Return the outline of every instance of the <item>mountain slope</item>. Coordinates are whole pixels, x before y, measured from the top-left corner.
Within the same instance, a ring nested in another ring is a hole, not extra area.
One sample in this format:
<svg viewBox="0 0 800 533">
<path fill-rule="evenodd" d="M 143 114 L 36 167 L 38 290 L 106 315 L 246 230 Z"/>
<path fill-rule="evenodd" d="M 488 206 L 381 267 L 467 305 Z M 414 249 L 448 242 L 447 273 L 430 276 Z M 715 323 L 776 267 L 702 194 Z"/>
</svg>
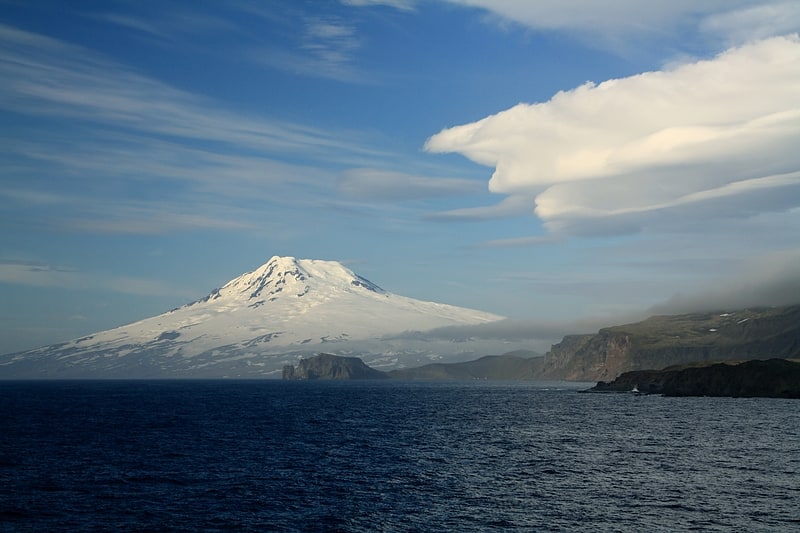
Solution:
<svg viewBox="0 0 800 533">
<path fill-rule="evenodd" d="M 604 328 L 595 334 L 567 336 L 546 354 L 542 374 L 543 378 L 582 381 L 608 381 L 625 372 L 637 370 L 657 370 L 670 366 L 701 362 L 800 357 L 800 305 L 782 307 L 748 309 L 726 312 L 704 313 L 652 317 L 637 323 Z"/>
<path fill-rule="evenodd" d="M 52 378 L 95 377 L 105 378 L 226 377 L 280 376 L 283 365 L 295 363 L 299 358 L 321 352 L 362 356 L 373 366 L 395 367 L 418 364 L 464 352 L 466 347 L 448 343 L 391 341 L 386 338 L 407 331 L 422 331 L 445 326 L 476 324 L 498 320 L 503 317 L 479 311 L 404 297 L 387 292 L 336 262 L 276 256 L 254 271 L 239 276 L 201 299 L 163 314 L 65 343 L 0 357 L 0 378 Z"/>
<path fill-rule="evenodd" d="M 392 379 L 419 380 L 470 380 L 474 379 L 489 380 L 535 380 L 538 376 L 543 358 L 534 352 L 514 352 L 506 354 L 485 356 L 476 360 L 453 363 L 433 363 L 419 367 L 392 370 L 387 373 Z"/>
</svg>

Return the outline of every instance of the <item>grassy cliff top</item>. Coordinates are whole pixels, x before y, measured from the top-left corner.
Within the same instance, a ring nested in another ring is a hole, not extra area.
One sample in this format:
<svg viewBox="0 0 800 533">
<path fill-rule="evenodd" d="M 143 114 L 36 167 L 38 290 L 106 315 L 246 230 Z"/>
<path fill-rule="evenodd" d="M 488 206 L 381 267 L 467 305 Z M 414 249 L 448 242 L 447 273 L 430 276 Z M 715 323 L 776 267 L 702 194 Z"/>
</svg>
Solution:
<svg viewBox="0 0 800 533">
<path fill-rule="evenodd" d="M 755 308 L 728 312 L 724 311 L 654 316 L 640 322 L 600 329 L 600 334 L 613 335 L 628 335 L 637 346 L 650 349 L 674 346 L 701 346 L 739 343 L 755 339 L 761 339 L 793 330 L 800 330 L 800 305 L 785 307 Z"/>
</svg>

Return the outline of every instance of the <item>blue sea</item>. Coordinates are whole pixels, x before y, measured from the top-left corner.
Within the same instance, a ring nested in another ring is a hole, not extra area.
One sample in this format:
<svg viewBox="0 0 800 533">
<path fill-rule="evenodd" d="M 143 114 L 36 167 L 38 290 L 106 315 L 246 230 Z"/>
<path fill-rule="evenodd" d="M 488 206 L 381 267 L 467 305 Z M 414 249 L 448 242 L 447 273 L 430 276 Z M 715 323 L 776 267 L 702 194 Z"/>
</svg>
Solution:
<svg viewBox="0 0 800 533">
<path fill-rule="evenodd" d="M 796 400 L 712 398 L 672 398 L 618 394 L 580 394 L 574 384 L 467 382 L 461 383 L 224 381 L 0 382 L 0 531 L 435 531 L 800 531 L 800 403 Z"/>
</svg>

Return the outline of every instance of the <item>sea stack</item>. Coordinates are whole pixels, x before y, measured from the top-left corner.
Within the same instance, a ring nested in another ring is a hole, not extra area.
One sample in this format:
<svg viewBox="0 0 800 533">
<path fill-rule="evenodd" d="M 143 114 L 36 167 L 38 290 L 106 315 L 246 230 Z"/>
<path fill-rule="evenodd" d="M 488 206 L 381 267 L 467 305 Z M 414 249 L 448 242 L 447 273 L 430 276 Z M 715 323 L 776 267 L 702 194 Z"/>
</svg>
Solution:
<svg viewBox="0 0 800 533">
<path fill-rule="evenodd" d="M 287 365 L 283 367 L 282 376 L 284 380 L 353 380 L 376 379 L 388 379 L 388 374 L 369 367 L 360 359 L 356 357 L 344 357 L 323 353 L 311 358 L 301 360 L 297 366 Z"/>
</svg>

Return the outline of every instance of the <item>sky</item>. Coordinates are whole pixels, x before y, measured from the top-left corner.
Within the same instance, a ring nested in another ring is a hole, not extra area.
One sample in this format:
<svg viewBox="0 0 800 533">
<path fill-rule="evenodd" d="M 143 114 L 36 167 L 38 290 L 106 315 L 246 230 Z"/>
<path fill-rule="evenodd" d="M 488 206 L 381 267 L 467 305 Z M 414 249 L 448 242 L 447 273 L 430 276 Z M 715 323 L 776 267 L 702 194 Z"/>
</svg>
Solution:
<svg viewBox="0 0 800 533">
<path fill-rule="evenodd" d="M 485 0 L 185 1 L 0 0 L 0 354 L 29 349 L 129 323 L 193 301 L 276 255 L 339 261 L 384 289 L 406 296 L 484 310 L 512 318 L 504 327 L 539 331 L 548 338 L 654 314 L 800 302 L 800 3 L 793 1 Z"/>
</svg>

